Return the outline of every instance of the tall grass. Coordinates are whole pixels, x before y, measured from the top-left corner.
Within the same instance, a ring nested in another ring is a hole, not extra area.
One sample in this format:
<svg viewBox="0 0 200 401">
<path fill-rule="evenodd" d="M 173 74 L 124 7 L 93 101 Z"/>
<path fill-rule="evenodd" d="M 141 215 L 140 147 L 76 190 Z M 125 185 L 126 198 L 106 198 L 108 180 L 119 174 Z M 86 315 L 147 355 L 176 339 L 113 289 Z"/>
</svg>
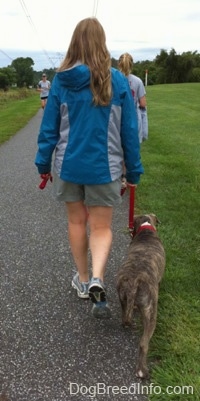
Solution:
<svg viewBox="0 0 200 401">
<path fill-rule="evenodd" d="M 40 101 L 38 93 L 34 89 L 32 90 L 25 89 L 17 90 L 14 89 L 7 92 L 0 91 L 0 145 L 14 135 L 17 131 L 24 127 L 29 119 L 35 115 L 38 110 L 40 106 Z"/>
<path fill-rule="evenodd" d="M 163 241 L 166 250 L 167 262 L 165 275 L 160 288 L 157 328 L 151 341 L 149 356 L 152 368 L 151 381 L 162 389 L 161 394 L 151 392 L 149 399 L 163 401 L 171 400 L 176 401 L 200 400 L 200 281 L 199 277 L 200 261 L 200 235 L 199 231 L 200 215 L 200 119 L 199 111 L 200 97 L 200 84 L 180 84 L 178 85 L 163 85 L 148 87 L 147 91 L 149 126 L 149 139 L 142 144 L 141 151 L 145 172 L 137 191 L 137 205 L 143 212 L 155 212 L 161 221 L 159 228 L 159 234 Z M 171 386 L 170 391 L 174 394 L 167 394 L 167 386 Z M 183 386 L 192 386 L 189 389 Z"/>
</svg>

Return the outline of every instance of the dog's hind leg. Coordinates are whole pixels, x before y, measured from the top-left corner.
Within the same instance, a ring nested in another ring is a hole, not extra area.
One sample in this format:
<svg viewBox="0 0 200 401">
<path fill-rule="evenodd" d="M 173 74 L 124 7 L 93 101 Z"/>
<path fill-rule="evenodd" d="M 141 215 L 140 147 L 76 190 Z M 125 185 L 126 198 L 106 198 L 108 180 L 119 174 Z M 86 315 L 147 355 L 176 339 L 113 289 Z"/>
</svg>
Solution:
<svg viewBox="0 0 200 401">
<path fill-rule="evenodd" d="M 154 303 L 154 304 L 145 308 L 141 311 L 142 315 L 143 329 L 143 334 L 140 340 L 139 347 L 139 353 L 137 366 L 136 371 L 136 376 L 142 378 L 149 378 L 149 371 L 147 365 L 147 356 L 149 347 L 149 343 L 152 336 L 154 332 L 156 326 L 157 310 L 157 303 Z"/>
</svg>

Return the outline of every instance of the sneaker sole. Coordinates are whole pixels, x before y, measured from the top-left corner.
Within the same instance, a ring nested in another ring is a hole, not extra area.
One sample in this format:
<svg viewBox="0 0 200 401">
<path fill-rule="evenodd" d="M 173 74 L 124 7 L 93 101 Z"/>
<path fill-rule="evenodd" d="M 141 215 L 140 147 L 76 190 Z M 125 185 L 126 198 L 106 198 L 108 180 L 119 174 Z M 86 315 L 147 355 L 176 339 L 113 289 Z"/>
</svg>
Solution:
<svg viewBox="0 0 200 401">
<path fill-rule="evenodd" d="M 98 302 L 106 302 L 106 295 L 105 291 L 101 286 L 94 284 L 89 289 L 89 296 L 92 302 L 95 304 Z"/>
<path fill-rule="evenodd" d="M 98 319 L 107 319 L 111 317 L 111 312 L 109 307 L 107 303 L 104 305 L 98 305 L 98 303 L 96 303 L 93 305 L 92 312 L 93 316 Z"/>
<path fill-rule="evenodd" d="M 89 299 L 89 297 L 90 299 L 89 294 L 85 294 L 81 293 L 77 286 L 75 285 L 73 281 L 71 283 L 72 286 L 77 292 L 78 297 L 84 299 Z"/>
</svg>

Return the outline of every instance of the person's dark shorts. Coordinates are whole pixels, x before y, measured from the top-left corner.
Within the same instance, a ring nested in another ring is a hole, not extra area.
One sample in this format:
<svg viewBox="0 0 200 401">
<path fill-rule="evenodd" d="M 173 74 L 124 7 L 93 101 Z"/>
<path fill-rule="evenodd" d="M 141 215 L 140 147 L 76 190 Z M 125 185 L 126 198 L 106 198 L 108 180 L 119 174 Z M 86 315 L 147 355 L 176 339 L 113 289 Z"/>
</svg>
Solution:
<svg viewBox="0 0 200 401">
<path fill-rule="evenodd" d="M 41 100 L 44 100 L 48 98 L 48 96 L 44 96 L 46 97 L 41 97 Z"/>
<path fill-rule="evenodd" d="M 66 182 L 60 179 L 57 174 L 54 174 L 53 181 L 53 189 L 55 198 L 59 201 L 70 202 L 76 202 L 83 201 L 86 206 L 108 206 L 112 207 L 120 204 L 122 200 L 121 199 L 121 178 L 118 179 L 110 183 L 105 184 L 93 185 L 81 185 L 69 182 Z"/>
</svg>

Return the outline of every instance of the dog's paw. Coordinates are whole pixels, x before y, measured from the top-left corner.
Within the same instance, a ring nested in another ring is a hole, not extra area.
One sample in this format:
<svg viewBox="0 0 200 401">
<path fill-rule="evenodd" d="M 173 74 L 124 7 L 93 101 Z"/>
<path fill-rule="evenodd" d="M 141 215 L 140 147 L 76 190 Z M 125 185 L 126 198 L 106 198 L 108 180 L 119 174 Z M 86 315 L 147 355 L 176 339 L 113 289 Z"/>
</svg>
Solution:
<svg viewBox="0 0 200 401">
<path fill-rule="evenodd" d="M 149 379 L 150 377 L 149 370 L 146 368 L 140 368 L 136 370 L 136 375 L 138 378 L 145 379 Z"/>
</svg>

